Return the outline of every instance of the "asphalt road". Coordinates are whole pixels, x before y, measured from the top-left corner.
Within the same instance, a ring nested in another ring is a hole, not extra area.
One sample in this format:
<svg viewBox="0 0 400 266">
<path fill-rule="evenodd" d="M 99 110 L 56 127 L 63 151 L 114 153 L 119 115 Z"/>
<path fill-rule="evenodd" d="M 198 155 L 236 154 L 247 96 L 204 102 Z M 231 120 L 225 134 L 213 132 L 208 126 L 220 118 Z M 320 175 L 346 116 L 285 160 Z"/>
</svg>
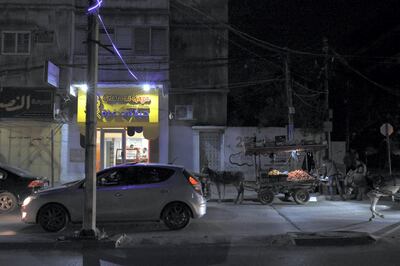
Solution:
<svg viewBox="0 0 400 266">
<path fill-rule="evenodd" d="M 26 266 L 67 265 L 141 265 L 150 266 L 155 265 L 159 266 L 166 265 L 180 266 L 215 265 L 271 265 L 322 266 L 340 265 L 345 266 L 370 265 L 374 266 L 400 265 L 400 254 L 398 250 L 398 244 L 386 243 L 363 246 L 337 247 L 286 247 L 250 246 L 210 245 L 141 247 L 131 249 L 115 250 L 59 251 L 61 250 L 43 251 L 0 251 L 0 265 Z"/>
</svg>

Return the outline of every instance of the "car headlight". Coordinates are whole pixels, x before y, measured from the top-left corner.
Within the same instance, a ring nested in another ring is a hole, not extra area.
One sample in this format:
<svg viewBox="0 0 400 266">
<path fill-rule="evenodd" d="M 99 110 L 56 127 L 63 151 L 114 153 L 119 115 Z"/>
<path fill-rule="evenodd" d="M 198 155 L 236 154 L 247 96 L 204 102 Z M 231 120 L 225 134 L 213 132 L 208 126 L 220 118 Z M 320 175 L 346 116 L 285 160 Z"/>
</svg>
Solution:
<svg viewBox="0 0 400 266">
<path fill-rule="evenodd" d="M 33 200 L 37 198 L 34 196 L 28 196 L 23 202 L 22 206 L 26 206 Z"/>
</svg>

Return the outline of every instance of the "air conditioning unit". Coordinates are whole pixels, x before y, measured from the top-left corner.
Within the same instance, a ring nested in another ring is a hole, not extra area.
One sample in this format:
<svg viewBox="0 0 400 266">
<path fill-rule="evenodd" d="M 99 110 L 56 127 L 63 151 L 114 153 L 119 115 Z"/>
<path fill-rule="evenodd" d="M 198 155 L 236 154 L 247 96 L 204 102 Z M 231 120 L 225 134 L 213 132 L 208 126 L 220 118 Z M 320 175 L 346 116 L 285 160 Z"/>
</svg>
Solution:
<svg viewBox="0 0 400 266">
<path fill-rule="evenodd" d="M 175 105 L 175 119 L 178 120 L 192 120 L 193 118 L 193 106 L 191 105 Z"/>
</svg>

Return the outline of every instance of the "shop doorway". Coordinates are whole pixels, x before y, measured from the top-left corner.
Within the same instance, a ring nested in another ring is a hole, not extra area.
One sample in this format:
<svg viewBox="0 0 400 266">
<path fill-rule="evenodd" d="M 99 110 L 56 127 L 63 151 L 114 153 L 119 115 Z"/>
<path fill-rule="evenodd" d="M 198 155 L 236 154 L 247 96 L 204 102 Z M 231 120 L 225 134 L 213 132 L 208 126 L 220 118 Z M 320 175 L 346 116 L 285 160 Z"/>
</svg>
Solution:
<svg viewBox="0 0 400 266">
<path fill-rule="evenodd" d="M 126 129 L 122 128 L 114 129 L 102 129 L 98 130 L 98 140 L 99 138 L 98 146 L 99 144 L 98 161 L 97 159 L 99 165 L 98 170 L 126 163 L 149 162 L 149 140 L 145 139 L 142 133 L 136 133 L 132 136 L 128 136 Z"/>
</svg>

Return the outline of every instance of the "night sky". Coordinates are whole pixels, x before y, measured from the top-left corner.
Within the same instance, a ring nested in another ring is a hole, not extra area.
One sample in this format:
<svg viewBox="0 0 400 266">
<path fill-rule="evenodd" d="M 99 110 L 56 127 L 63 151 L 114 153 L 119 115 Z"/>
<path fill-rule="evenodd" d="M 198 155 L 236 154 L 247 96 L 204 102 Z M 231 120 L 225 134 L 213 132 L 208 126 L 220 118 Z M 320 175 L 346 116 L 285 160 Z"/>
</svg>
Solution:
<svg viewBox="0 0 400 266">
<path fill-rule="evenodd" d="M 229 0 L 230 25 L 241 31 L 280 47 L 285 47 L 317 55 L 290 54 L 293 80 L 317 91 L 323 90 L 323 78 L 321 74 L 324 64 L 324 58 L 320 56 L 322 52 L 322 39 L 327 36 L 332 55 L 330 63 L 329 81 L 330 91 L 330 105 L 334 112 L 333 120 L 334 124 L 333 139 L 343 141 L 350 135 L 351 145 L 363 150 L 367 145 L 379 148 L 382 138 L 378 130 L 381 124 L 388 121 L 396 127 L 400 126 L 399 121 L 400 108 L 398 83 L 400 70 L 400 0 L 372 1 L 306 1 L 284 0 L 253 1 L 247 0 Z M 230 81 L 235 82 L 265 78 L 282 78 L 282 66 L 283 54 L 252 44 L 230 32 Z M 282 86 L 276 83 L 268 85 L 257 86 L 243 88 L 240 95 L 240 89 L 231 94 L 228 107 L 230 111 L 229 124 L 235 125 L 258 126 L 262 121 L 239 115 L 234 108 L 239 104 L 234 100 L 243 96 L 243 89 L 248 95 L 257 90 L 256 98 L 275 99 L 258 103 L 260 111 L 266 103 L 281 105 L 286 103 L 286 98 L 281 98 L 271 95 L 271 88 Z M 307 91 L 295 89 L 302 97 L 294 98 L 296 109 L 298 125 L 307 125 L 305 113 L 315 113 L 320 111 L 316 106 L 323 104 L 323 97 L 307 98 Z M 268 121 L 279 121 L 286 119 L 287 115 L 275 118 Z M 333 55 L 333 51 L 343 55 L 343 61 Z M 366 76 L 369 80 L 361 77 L 356 71 Z M 315 115 L 310 118 L 315 120 L 319 118 Z M 314 106 L 306 111 L 307 105 Z"/>
</svg>

